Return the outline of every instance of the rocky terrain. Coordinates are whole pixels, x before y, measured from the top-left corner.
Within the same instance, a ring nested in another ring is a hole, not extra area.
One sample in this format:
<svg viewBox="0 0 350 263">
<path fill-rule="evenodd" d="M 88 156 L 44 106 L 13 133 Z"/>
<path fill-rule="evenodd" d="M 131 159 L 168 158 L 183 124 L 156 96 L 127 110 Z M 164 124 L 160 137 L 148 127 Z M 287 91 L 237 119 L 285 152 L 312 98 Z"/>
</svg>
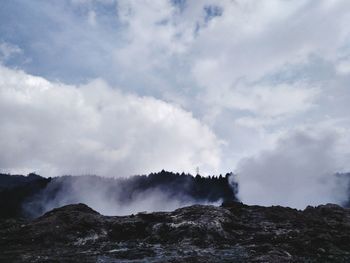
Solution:
<svg viewBox="0 0 350 263">
<path fill-rule="evenodd" d="M 16 219 L 2 220 L 0 224 L 0 262 L 350 262 L 350 210 L 331 204 L 314 207 L 308 207 L 303 211 L 276 206 L 272 207 L 249 206 L 236 202 L 226 202 L 221 207 L 198 205 L 181 208 L 171 212 L 140 213 L 128 216 L 104 216 L 83 204 L 70 205 L 55 209 L 34 220 L 27 221 Z"/>
</svg>

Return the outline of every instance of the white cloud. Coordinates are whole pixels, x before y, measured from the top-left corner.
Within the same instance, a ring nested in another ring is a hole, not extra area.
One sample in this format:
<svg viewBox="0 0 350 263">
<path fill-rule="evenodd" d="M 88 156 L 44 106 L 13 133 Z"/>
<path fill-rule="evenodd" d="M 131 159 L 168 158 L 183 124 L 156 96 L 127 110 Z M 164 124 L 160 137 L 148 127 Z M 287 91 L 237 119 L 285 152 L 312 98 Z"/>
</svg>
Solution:
<svg viewBox="0 0 350 263">
<path fill-rule="evenodd" d="M 21 71 L 12 70 L 1 66 L 0 71 L 0 113 L 2 126 L 0 134 L 1 161 L 0 166 L 3 170 L 13 171 L 24 170 L 34 170 L 44 175 L 77 174 L 96 174 L 108 176 L 128 175 L 138 173 L 146 173 L 163 169 L 178 171 L 191 171 L 199 165 L 203 171 L 214 172 L 220 165 L 220 142 L 210 129 L 197 120 L 189 113 L 174 105 L 149 97 L 139 97 L 135 95 L 126 95 L 98 80 L 83 86 L 76 87 L 50 82 L 42 78 L 29 75 Z"/>
<path fill-rule="evenodd" d="M 309 87 L 302 83 L 294 83 L 296 84 L 260 85 L 253 85 L 249 86 L 243 85 L 237 85 L 236 87 L 229 89 L 222 88 L 217 90 L 210 90 L 210 92 L 204 99 L 215 105 L 219 104 L 223 107 L 233 108 L 233 109 L 249 111 L 255 115 L 263 117 L 276 117 L 294 115 L 308 110 L 313 107 L 320 91 L 318 88 Z"/>
<path fill-rule="evenodd" d="M 92 10 L 91 9 L 88 13 L 88 21 L 89 25 L 94 26 L 98 25 L 97 24 L 96 16 L 96 12 Z"/>
<path fill-rule="evenodd" d="M 0 61 L 5 61 L 9 59 L 13 56 L 17 54 L 21 54 L 23 51 L 16 45 L 11 44 L 6 42 L 0 42 Z"/>
<path fill-rule="evenodd" d="M 343 74 L 345 75 L 350 73 L 350 60 L 342 60 L 341 62 L 340 60 L 336 66 L 336 70 L 338 74 Z"/>
<path fill-rule="evenodd" d="M 238 78 L 245 77 L 252 81 L 272 72 L 280 70 L 282 66 L 302 62 L 306 60 L 310 54 L 317 54 L 327 58 L 332 59 L 337 55 L 338 49 L 346 42 L 350 32 L 341 25 L 350 19 L 344 8 L 345 2 L 334 7 L 325 8 L 321 2 L 315 3 L 308 1 L 270 1 L 266 2 L 258 1 L 235 1 L 224 5 L 224 14 L 202 32 L 196 40 L 195 47 L 199 49 L 194 58 L 195 65 L 203 63 L 210 60 L 217 65 L 216 69 L 210 69 L 211 76 L 218 83 L 232 84 Z"/>
</svg>

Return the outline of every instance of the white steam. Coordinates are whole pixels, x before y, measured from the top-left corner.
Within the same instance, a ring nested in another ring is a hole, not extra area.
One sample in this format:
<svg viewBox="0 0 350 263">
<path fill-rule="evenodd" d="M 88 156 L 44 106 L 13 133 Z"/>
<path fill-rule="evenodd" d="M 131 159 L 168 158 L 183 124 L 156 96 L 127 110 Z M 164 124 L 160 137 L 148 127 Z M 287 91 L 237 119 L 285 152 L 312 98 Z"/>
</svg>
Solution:
<svg viewBox="0 0 350 263">
<path fill-rule="evenodd" d="M 168 191 L 166 187 L 140 188 L 135 187 L 136 185 L 132 183 L 132 179 L 130 179 L 129 184 L 124 185 L 121 178 L 115 179 L 92 176 L 72 176 L 68 177 L 58 177 L 48 184 L 47 188 L 23 205 L 24 211 L 30 216 L 35 217 L 53 209 L 66 205 L 79 203 L 83 203 L 104 215 L 115 216 L 129 215 L 135 213 L 142 212 L 171 211 L 181 207 L 197 204 L 208 204 L 221 205 L 222 199 L 215 202 L 211 202 L 203 200 L 198 200 L 188 195 L 180 194 L 174 194 L 174 191 Z"/>
<path fill-rule="evenodd" d="M 245 159 L 239 163 L 238 170 L 239 197 L 243 202 L 248 204 L 269 205 L 280 205 L 298 208 L 304 208 L 308 205 L 316 205 L 324 203 L 342 203 L 346 198 L 347 184 L 334 174 L 339 169 L 338 164 L 339 159 L 336 153 L 338 135 L 330 132 L 323 133 L 319 132 L 314 132 L 296 131 L 279 140 L 276 146 L 273 150 L 263 152 L 259 155 L 254 157 Z"/>
</svg>

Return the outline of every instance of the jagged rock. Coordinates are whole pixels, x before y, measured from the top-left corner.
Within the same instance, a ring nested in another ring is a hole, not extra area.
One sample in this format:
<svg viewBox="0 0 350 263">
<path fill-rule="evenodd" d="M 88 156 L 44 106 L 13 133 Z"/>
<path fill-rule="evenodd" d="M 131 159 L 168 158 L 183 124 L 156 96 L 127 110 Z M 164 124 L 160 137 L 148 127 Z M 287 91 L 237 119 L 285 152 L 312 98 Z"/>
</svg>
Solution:
<svg viewBox="0 0 350 263">
<path fill-rule="evenodd" d="M 181 208 L 171 212 L 140 213 L 135 215 L 119 217 L 102 216 L 84 204 L 70 205 L 55 209 L 34 220 L 26 222 L 13 220 L 2 221 L 0 225 L 0 262 L 7 262 L 199 262 L 350 262 L 350 211 L 339 206 L 330 204 L 307 208 L 303 211 L 277 206 L 269 207 L 249 206 L 236 202 L 225 202 L 221 207 L 198 205 Z"/>
</svg>

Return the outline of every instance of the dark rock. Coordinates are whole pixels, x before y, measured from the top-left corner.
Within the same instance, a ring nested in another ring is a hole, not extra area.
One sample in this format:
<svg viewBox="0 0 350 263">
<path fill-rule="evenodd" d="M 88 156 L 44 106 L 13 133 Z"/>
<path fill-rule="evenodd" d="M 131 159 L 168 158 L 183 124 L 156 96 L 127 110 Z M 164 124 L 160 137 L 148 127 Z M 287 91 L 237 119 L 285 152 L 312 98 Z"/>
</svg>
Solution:
<svg viewBox="0 0 350 263">
<path fill-rule="evenodd" d="M 171 212 L 141 213 L 130 216 L 107 217 L 101 215 L 84 204 L 70 205 L 55 209 L 32 221 L 9 219 L 0 221 L 0 262 L 194 262 L 350 262 L 350 210 L 330 204 L 307 208 L 303 211 L 277 206 L 270 207 L 248 206 L 238 202 L 224 202 L 221 207 L 198 205 L 181 208 Z"/>
</svg>

